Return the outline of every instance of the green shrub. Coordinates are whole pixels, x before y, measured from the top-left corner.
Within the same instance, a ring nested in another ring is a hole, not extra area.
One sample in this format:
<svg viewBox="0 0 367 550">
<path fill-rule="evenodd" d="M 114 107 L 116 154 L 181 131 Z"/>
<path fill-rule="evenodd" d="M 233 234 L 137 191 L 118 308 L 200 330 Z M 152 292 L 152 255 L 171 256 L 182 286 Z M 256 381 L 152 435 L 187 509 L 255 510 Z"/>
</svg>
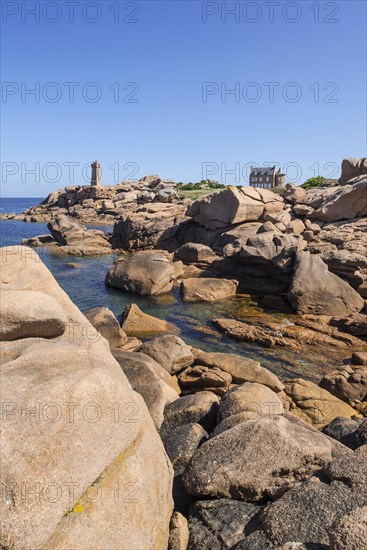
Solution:
<svg viewBox="0 0 367 550">
<path fill-rule="evenodd" d="M 310 178 L 300 186 L 304 189 L 319 188 L 334 186 L 338 184 L 337 180 L 333 179 L 328 179 L 322 176 L 318 176 L 316 177 Z"/>
</svg>

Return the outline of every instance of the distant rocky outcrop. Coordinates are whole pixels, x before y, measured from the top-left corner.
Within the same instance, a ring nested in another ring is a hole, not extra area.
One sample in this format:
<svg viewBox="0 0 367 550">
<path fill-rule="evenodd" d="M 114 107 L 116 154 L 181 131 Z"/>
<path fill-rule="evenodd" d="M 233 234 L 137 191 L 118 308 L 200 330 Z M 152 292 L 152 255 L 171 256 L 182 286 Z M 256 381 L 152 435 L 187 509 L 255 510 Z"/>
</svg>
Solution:
<svg viewBox="0 0 367 550">
<path fill-rule="evenodd" d="M 16 219 L 28 222 L 48 222 L 58 215 L 64 214 L 84 224 L 97 224 L 112 225 L 116 221 L 128 219 L 133 225 L 143 223 L 149 226 L 162 223 L 162 232 L 177 215 L 183 217 L 185 209 L 191 201 L 180 198 L 174 182 L 164 180 L 156 175 L 143 177 L 139 181 L 131 180 L 126 180 L 119 184 L 108 186 L 68 186 L 50 194 L 38 205 L 25 210 L 22 214 L 2 215 L 6 219 Z"/>
<path fill-rule="evenodd" d="M 111 254 L 112 250 L 110 241 L 103 231 L 97 230 L 89 229 L 64 214 L 60 214 L 51 219 L 47 226 L 51 234 L 50 236 L 40 236 L 23 240 L 23 244 L 35 247 L 45 246 L 54 254 L 74 256 L 97 256 L 105 254 Z"/>
<path fill-rule="evenodd" d="M 312 215 L 313 218 L 325 222 L 334 222 L 346 219 L 352 219 L 365 216 L 367 215 L 367 174 L 351 180 L 346 184 L 338 188 L 329 188 L 329 192 L 322 195 L 323 199 L 320 205 L 317 195 L 306 201 L 306 197 L 300 201 L 312 207 L 316 207 Z"/>
<path fill-rule="evenodd" d="M 253 292 L 269 295 L 289 296 L 291 304 L 301 311 L 292 296 L 295 284 L 296 258 L 308 258 L 315 266 L 323 266 L 324 287 L 331 295 L 335 291 L 331 287 L 338 286 L 345 295 L 343 316 L 363 309 L 367 293 L 367 188 L 366 159 L 345 159 L 342 166 L 343 185 L 317 189 L 303 189 L 289 184 L 281 195 L 268 190 L 229 187 L 222 191 L 205 196 L 188 207 L 187 214 L 192 220 L 186 220 L 166 234 L 166 240 L 161 244 L 177 250 L 176 255 L 181 254 L 184 263 L 194 265 L 200 270 L 196 276 L 208 277 L 235 278 L 239 283 L 238 292 Z M 328 300 L 320 295 L 317 301 L 319 312 L 341 316 L 339 312 L 333 311 Z M 206 248 L 200 253 L 206 255 L 205 263 L 199 259 L 199 250 L 194 251 L 195 246 L 210 247 L 210 254 Z M 309 297 L 310 309 L 302 308 L 304 313 L 312 313 L 312 298 Z M 192 246 L 191 254 L 185 252 L 185 246 Z M 311 268 L 309 276 L 307 286 L 312 285 Z M 314 258 L 302 254 L 302 251 L 311 253 Z"/>
<path fill-rule="evenodd" d="M 52 236 L 40 236 L 25 242 L 32 246 L 47 246 L 52 250 L 64 254 L 85 255 L 106 254 L 114 250 L 137 251 L 153 249 L 175 253 L 164 260 L 170 275 L 157 283 L 157 269 L 152 270 L 154 280 L 149 282 L 148 273 L 154 265 L 145 259 L 146 267 L 142 268 L 143 257 L 123 260 L 110 269 L 105 284 L 140 294 L 155 294 L 171 290 L 174 284 L 182 282 L 183 297 L 188 299 L 189 293 L 185 289 L 191 285 L 202 288 L 211 284 L 214 290 L 205 294 L 211 299 L 222 296 L 222 292 L 216 292 L 214 279 L 228 280 L 238 282 L 237 293 L 257 293 L 267 297 L 268 302 L 283 309 L 292 306 L 298 313 L 334 315 L 340 318 L 362 313 L 367 299 L 367 186 L 366 159 L 345 159 L 342 164 L 342 185 L 308 190 L 289 184 L 283 190 L 274 192 L 267 189 L 230 186 L 222 190 L 207 194 L 194 202 L 177 198 L 174 183 L 164 181 L 157 175 L 144 177 L 138 182 L 128 182 L 112 187 L 74 188 L 51 194 L 39 207 L 53 218 L 49 225 Z M 76 223 L 77 219 L 114 223 L 112 235 L 107 235 Z M 131 270 L 139 258 L 140 272 L 137 280 Z M 320 291 L 322 280 L 324 292 Z"/>
<path fill-rule="evenodd" d="M 367 158 L 353 158 L 349 157 L 342 161 L 341 172 L 342 170 L 341 176 L 339 179 L 339 184 L 343 185 L 348 182 L 352 179 L 363 175 L 367 175 Z"/>
</svg>

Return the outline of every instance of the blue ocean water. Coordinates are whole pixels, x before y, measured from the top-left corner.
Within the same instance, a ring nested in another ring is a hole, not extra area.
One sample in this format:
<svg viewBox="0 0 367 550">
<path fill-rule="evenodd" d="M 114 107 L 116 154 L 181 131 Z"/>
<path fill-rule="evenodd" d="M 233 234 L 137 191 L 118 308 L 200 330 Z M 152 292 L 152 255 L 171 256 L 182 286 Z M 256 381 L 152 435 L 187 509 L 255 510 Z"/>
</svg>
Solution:
<svg viewBox="0 0 367 550">
<path fill-rule="evenodd" d="M 119 290 L 107 288 L 104 283 L 106 273 L 112 265 L 116 255 L 87 258 L 53 255 L 44 248 L 37 248 L 37 252 L 50 270 L 60 285 L 68 294 L 75 304 L 83 311 L 93 307 L 102 306 L 110 308 L 118 318 L 128 304 L 135 303 L 144 311 L 173 323 L 178 327 L 182 338 L 190 345 L 209 351 L 235 353 L 258 360 L 263 366 L 268 368 L 283 378 L 299 376 L 315 380 L 321 378 L 322 374 L 335 366 L 335 358 L 318 353 L 313 356 L 282 350 L 268 350 L 255 345 L 236 341 L 218 332 L 212 322 L 215 318 L 236 316 L 244 321 L 254 319 L 261 311 L 249 296 L 241 296 L 211 304 L 204 303 L 190 304 L 182 302 L 178 288 L 174 289 L 172 293 L 155 297 L 144 297 L 123 292 Z M 0 220 L 0 240 L 1 246 L 21 245 L 23 239 L 49 233 L 46 223 L 29 223 L 13 220 Z M 0 202 L 1 212 L 13 212 L 20 213 L 25 209 L 37 204 L 43 199 L 35 198 L 2 198 Z M 73 269 L 66 265 L 70 262 L 77 262 L 81 268 Z M 107 232 L 111 231 L 111 226 L 97 227 Z"/>
<path fill-rule="evenodd" d="M 23 212 L 27 208 L 29 208 L 38 204 L 44 199 L 42 198 L 4 198 L 0 196 L 0 213 L 13 213 L 11 212 L 19 213 Z"/>
</svg>

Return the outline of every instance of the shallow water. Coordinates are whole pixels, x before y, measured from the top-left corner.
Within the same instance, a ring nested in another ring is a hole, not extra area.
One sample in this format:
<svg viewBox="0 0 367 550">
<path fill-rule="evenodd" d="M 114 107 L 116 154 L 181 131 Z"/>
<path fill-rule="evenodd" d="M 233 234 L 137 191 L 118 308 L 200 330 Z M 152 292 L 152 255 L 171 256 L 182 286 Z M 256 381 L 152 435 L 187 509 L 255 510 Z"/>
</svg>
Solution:
<svg viewBox="0 0 367 550">
<path fill-rule="evenodd" d="M 37 249 L 37 251 L 58 282 L 78 307 L 83 311 L 90 308 L 100 306 L 108 307 L 119 317 L 127 304 L 134 302 L 145 312 L 167 320 L 176 325 L 182 338 L 191 345 L 205 350 L 240 354 L 257 360 L 282 378 L 301 377 L 316 380 L 320 379 L 323 373 L 340 364 L 344 357 L 340 351 L 326 354 L 307 352 L 296 353 L 288 350 L 270 350 L 251 344 L 238 342 L 218 332 L 211 320 L 220 317 L 235 317 L 244 321 L 254 320 L 262 311 L 251 297 L 244 295 L 212 304 L 206 303 L 189 304 L 181 301 L 178 287 L 172 293 L 155 297 L 144 297 L 108 288 L 104 284 L 105 276 L 117 255 L 112 255 L 90 258 L 58 256 L 50 253 L 44 248 Z M 46 223 L 27 223 L 10 220 L 0 221 L 0 235 L 1 246 L 20 245 L 23 239 L 49 233 Z M 39 203 L 41 199 L 2 199 L 1 206 L 3 212 L 21 212 L 25 208 Z M 274 318 L 291 319 L 291 315 L 280 314 L 273 311 Z M 77 262 L 81 267 L 74 269 L 67 266 L 68 262 Z M 111 227 L 97 226 L 102 230 L 111 231 Z"/>
</svg>

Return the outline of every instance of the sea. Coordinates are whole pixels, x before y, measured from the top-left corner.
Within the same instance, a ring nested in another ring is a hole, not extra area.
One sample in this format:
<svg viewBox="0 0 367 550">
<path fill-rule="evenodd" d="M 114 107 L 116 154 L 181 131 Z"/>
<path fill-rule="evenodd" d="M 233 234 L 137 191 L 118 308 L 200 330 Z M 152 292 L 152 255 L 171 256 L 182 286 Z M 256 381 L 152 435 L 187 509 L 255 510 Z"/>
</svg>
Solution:
<svg viewBox="0 0 367 550">
<path fill-rule="evenodd" d="M 151 297 L 141 296 L 106 287 L 104 282 L 107 271 L 118 256 L 114 254 L 85 258 L 81 257 L 59 256 L 48 252 L 46 248 L 37 248 L 36 250 L 59 284 L 82 311 L 98 306 L 109 307 L 119 319 L 127 304 L 136 303 L 144 312 L 166 320 L 176 325 L 180 335 L 187 344 L 208 351 L 233 353 L 256 360 L 283 379 L 288 378 L 301 377 L 312 380 L 319 380 L 324 373 L 335 367 L 335 356 L 322 353 L 318 351 L 298 352 L 286 350 L 269 350 L 253 344 L 236 341 L 218 331 L 212 321 L 216 318 L 234 317 L 247 322 L 256 322 L 264 312 L 255 299 L 247 295 L 242 295 L 212 303 L 186 303 L 181 300 L 178 287 L 172 293 Z M 14 220 L 0 220 L 0 246 L 10 246 L 22 244 L 21 240 L 49 233 L 46 223 L 30 223 Z M 0 198 L 0 213 L 22 213 L 25 209 L 40 204 L 43 198 Z M 267 311 L 285 323 L 291 323 L 293 316 Z M 112 231 L 112 226 L 89 226 L 95 227 L 108 233 Z M 67 267 L 71 261 L 80 264 L 78 269 Z"/>
</svg>

